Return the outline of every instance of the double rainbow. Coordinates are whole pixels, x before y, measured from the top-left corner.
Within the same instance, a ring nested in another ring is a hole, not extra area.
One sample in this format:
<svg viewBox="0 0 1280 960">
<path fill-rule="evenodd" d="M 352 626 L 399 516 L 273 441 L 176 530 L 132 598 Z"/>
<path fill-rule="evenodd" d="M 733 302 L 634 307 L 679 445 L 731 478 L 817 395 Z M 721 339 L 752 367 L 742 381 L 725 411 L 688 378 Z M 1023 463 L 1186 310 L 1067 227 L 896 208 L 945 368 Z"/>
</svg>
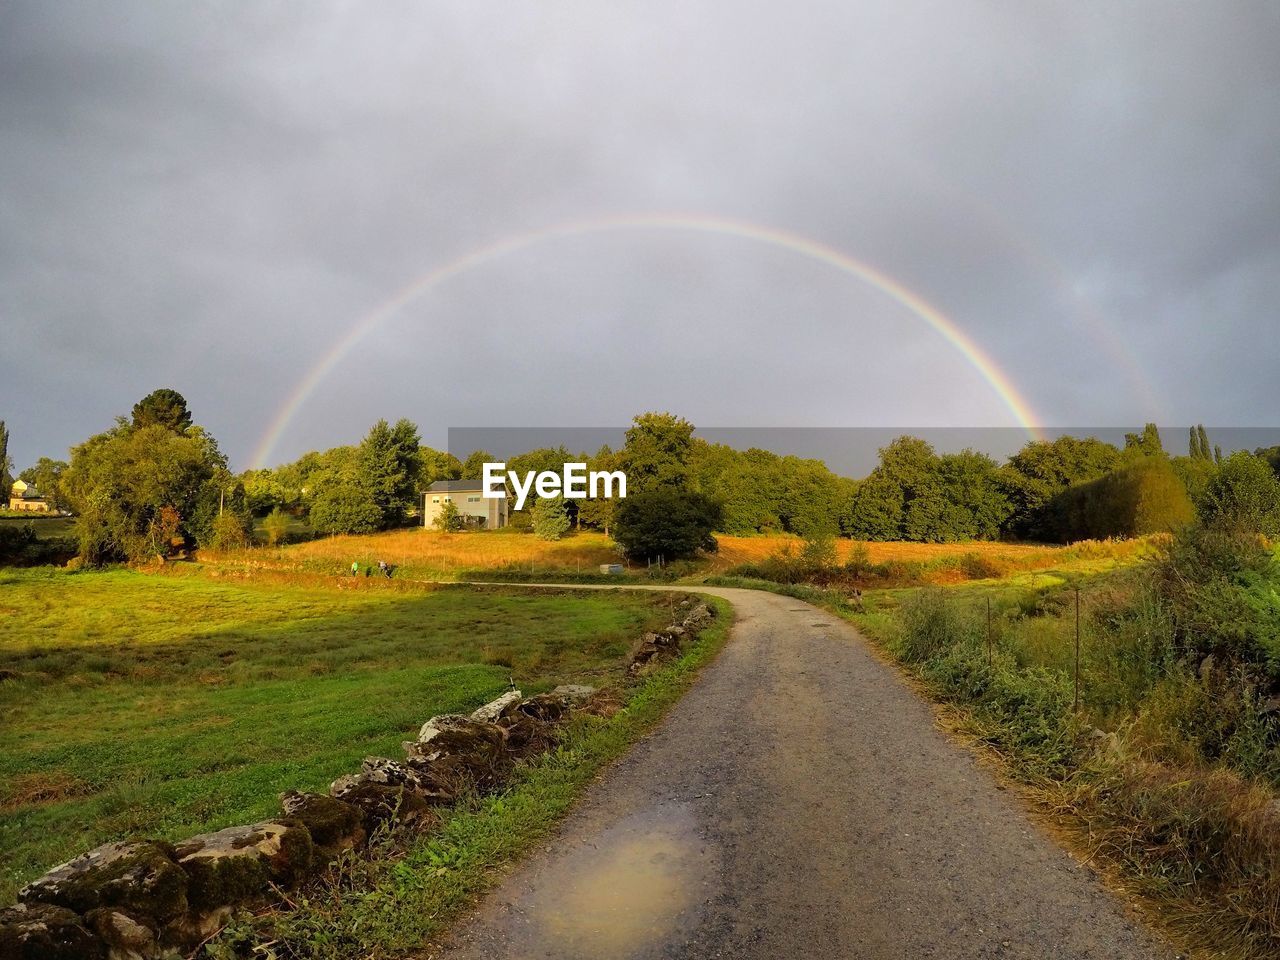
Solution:
<svg viewBox="0 0 1280 960">
<path fill-rule="evenodd" d="M 680 214 L 618 216 L 562 222 L 541 229 L 510 235 L 464 254 L 421 275 L 364 315 L 297 383 L 259 440 L 251 459 L 254 470 L 264 466 L 295 416 L 323 381 L 372 330 L 406 305 L 449 279 L 535 245 L 551 241 L 590 234 L 638 229 L 696 232 L 756 241 L 832 267 L 873 287 L 924 321 L 953 346 L 990 386 L 1023 429 L 1033 438 L 1040 438 L 1037 415 L 1006 374 L 954 321 L 906 286 L 876 268 L 823 243 L 789 231 L 721 217 Z"/>
</svg>

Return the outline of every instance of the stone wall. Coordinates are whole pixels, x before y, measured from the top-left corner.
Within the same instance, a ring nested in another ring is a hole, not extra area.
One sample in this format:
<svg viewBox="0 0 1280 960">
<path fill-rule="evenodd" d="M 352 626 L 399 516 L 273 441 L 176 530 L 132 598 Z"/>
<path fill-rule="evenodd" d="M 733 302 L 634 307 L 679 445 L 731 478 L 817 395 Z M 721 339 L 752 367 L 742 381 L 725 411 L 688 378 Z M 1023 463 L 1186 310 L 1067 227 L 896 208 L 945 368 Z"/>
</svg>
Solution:
<svg viewBox="0 0 1280 960">
<path fill-rule="evenodd" d="M 178 842 L 139 840 L 107 844 L 57 867 L 20 890 L 18 904 L 0 911 L 0 960 L 151 960 L 183 956 L 222 927 L 235 908 L 268 902 L 274 889 L 288 889 L 322 872 L 345 851 L 360 848 L 379 826 L 427 827 L 437 819 L 435 809 L 453 803 L 463 791 L 500 789 L 518 761 L 541 753 L 556 742 L 556 727 L 575 710 L 604 708 L 604 701 L 593 687 L 566 685 L 526 699 L 515 689 L 469 714 L 430 717 L 414 740 L 404 742 L 404 760 L 368 757 L 357 772 L 336 779 L 327 794 L 290 792 L 281 795 L 281 816 L 261 823 L 231 827 Z M 630 672 L 639 673 L 678 651 L 683 639 L 708 625 L 715 615 L 707 604 L 681 601 L 681 619 L 663 631 L 641 637 L 631 655 Z"/>
</svg>

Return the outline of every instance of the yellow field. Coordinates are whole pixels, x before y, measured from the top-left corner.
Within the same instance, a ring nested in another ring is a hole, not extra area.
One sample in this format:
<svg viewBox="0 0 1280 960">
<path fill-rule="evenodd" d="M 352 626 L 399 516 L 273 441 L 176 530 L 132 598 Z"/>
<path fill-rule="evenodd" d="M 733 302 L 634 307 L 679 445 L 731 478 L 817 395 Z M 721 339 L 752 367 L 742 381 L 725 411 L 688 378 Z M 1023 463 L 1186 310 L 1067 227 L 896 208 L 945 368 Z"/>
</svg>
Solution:
<svg viewBox="0 0 1280 960">
<path fill-rule="evenodd" d="M 525 568 L 546 571 L 592 571 L 601 564 L 622 562 L 613 541 L 599 532 L 582 532 L 554 542 L 540 540 L 531 534 L 507 531 L 447 533 L 419 528 L 369 535 L 337 536 L 295 545 L 281 552 L 283 557 L 295 561 L 330 561 L 348 567 L 355 560 L 363 565 L 383 560 L 394 566 L 433 571 L 446 575 L 466 570 Z"/>
<path fill-rule="evenodd" d="M 557 542 L 543 541 L 528 533 L 509 531 L 447 533 L 417 528 L 370 535 L 330 537 L 279 549 L 261 548 L 242 554 L 219 557 L 207 554 L 204 559 L 249 563 L 254 566 L 342 573 L 356 560 L 363 568 L 382 560 L 408 574 L 425 578 L 450 579 L 470 571 L 500 570 L 565 574 L 595 572 L 600 564 L 623 562 L 612 540 L 597 532 L 579 532 Z M 838 539 L 835 544 L 842 563 L 864 549 L 869 563 L 934 564 L 926 579 L 941 583 L 981 576 L 1000 576 L 1091 562 L 1129 560 L 1148 548 L 1144 541 L 1083 543 L 1065 547 L 984 542 L 933 544 L 897 542 L 871 544 Z M 699 562 L 696 568 L 705 573 L 723 573 L 741 565 L 758 562 L 788 547 L 799 550 L 803 542 L 794 537 L 740 537 L 719 535 L 719 552 Z M 986 573 L 965 574 L 945 560 L 977 557 Z"/>
</svg>

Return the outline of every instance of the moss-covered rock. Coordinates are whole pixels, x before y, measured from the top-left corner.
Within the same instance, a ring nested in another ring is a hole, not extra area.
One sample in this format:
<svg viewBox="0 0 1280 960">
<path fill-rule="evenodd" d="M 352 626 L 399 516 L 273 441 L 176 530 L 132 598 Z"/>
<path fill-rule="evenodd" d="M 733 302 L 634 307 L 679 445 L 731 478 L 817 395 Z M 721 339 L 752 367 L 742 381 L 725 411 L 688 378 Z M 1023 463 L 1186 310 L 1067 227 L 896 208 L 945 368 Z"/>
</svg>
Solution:
<svg viewBox="0 0 1280 960">
<path fill-rule="evenodd" d="M 317 859 L 326 862 L 331 861 L 344 851 L 358 846 L 365 839 L 362 811 L 354 805 L 323 794 L 289 791 L 281 796 L 282 809 L 286 817 L 299 821 L 306 827 L 311 836 Z"/>
<path fill-rule="evenodd" d="M 45 903 L 23 903 L 0 911 L 0 960 L 100 960 L 106 956 L 106 946 L 85 925 L 79 916 L 67 908 Z"/>
<path fill-rule="evenodd" d="M 187 910 L 187 876 L 177 864 L 172 847 L 156 840 L 106 844 L 55 868 L 22 889 L 18 896 L 21 902 L 54 904 L 84 914 L 96 909 L 109 908 L 125 913 L 135 920 L 157 928 L 182 915 Z"/>
<path fill-rule="evenodd" d="M 156 932 L 121 912 L 109 909 L 98 909 L 90 912 L 85 918 L 86 922 L 108 948 L 108 960 L 130 960 L 159 957 L 161 953 Z"/>
<path fill-rule="evenodd" d="M 431 804 L 416 793 L 402 787 L 362 781 L 343 792 L 342 800 L 360 809 L 365 829 L 370 832 L 388 822 L 419 827 L 434 823 L 436 818 Z"/>
<path fill-rule="evenodd" d="M 307 828 L 296 820 L 282 819 L 246 826 L 238 826 L 195 837 L 175 845 L 178 862 L 189 878 L 188 899 L 193 909 L 202 912 L 251 901 L 266 893 L 271 883 L 287 887 L 301 880 L 311 870 L 313 859 L 313 844 Z"/>
</svg>

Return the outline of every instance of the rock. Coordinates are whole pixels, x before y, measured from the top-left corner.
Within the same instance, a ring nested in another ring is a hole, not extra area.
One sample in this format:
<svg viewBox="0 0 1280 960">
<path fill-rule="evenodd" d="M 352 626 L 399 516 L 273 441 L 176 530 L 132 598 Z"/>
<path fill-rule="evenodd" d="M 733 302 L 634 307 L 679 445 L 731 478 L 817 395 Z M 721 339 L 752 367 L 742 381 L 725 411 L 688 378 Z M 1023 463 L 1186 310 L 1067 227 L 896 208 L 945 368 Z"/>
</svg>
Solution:
<svg viewBox="0 0 1280 960">
<path fill-rule="evenodd" d="M 367 757 L 363 761 L 360 773 L 341 776 L 331 784 L 330 793 L 334 798 L 343 799 L 346 792 L 352 788 L 365 783 L 405 787 L 415 789 L 420 785 L 416 774 L 401 763 L 387 758 Z"/>
<path fill-rule="evenodd" d="M 342 776 L 331 785 L 330 792 L 333 797 L 363 807 L 362 803 L 351 798 L 356 792 L 366 797 L 378 797 L 374 807 L 380 811 L 385 805 L 386 793 L 379 791 L 368 792 L 365 787 L 383 787 L 410 794 L 427 804 L 447 804 L 456 799 L 456 789 L 439 777 L 428 775 L 415 769 L 409 764 L 383 758 L 369 757 L 364 759 L 360 773 Z"/>
<path fill-rule="evenodd" d="M 677 640 L 684 637 L 687 633 L 686 628 L 680 625 L 671 625 L 661 632 L 662 634 Z"/>
<path fill-rule="evenodd" d="M 475 710 L 470 716 L 471 720 L 480 722 L 495 723 L 514 712 L 521 702 L 522 697 L 519 690 L 512 690 Z"/>
<path fill-rule="evenodd" d="M 597 688 L 589 685 L 566 684 L 558 686 L 551 691 L 551 695 L 566 698 L 571 707 L 579 707 L 588 702 L 597 692 Z"/>
<path fill-rule="evenodd" d="M 452 790 L 456 795 L 467 783 L 486 791 L 496 785 L 510 768 L 513 759 L 507 748 L 507 736 L 503 726 L 456 715 L 443 715 L 430 719 L 423 727 L 417 741 L 405 744 L 408 762 L 423 780 L 445 790 Z M 516 709 L 523 710 L 526 701 L 522 701 Z"/>
<path fill-rule="evenodd" d="M 714 619 L 714 610 L 705 603 L 699 602 L 689 613 L 682 622 L 684 627 L 691 630 L 696 630 L 704 627 Z"/>
<path fill-rule="evenodd" d="M 101 940 L 88 930 L 78 915 L 67 908 L 47 903 L 23 903 L 0 910 L 0 957 L 4 960 L 99 960 L 106 956 L 106 949 Z"/>
<path fill-rule="evenodd" d="M 361 844 L 366 836 L 362 811 L 353 804 L 322 794 L 289 791 L 281 795 L 282 810 L 286 817 L 297 820 L 307 828 L 312 840 L 316 857 L 323 862 L 330 862 L 343 852 Z"/>
<path fill-rule="evenodd" d="M 553 692 L 536 695 L 523 701 L 518 710 L 519 715 L 548 723 L 552 723 L 560 720 L 569 712 L 573 704 L 573 699 L 564 694 Z"/>
<path fill-rule="evenodd" d="M 438 759 L 444 757 L 463 757 L 477 754 L 487 756 L 502 751 L 503 730 L 495 723 L 454 715 L 441 715 L 430 719 L 424 724 L 414 745 L 413 755 L 425 759 Z"/>
<path fill-rule="evenodd" d="M 136 922 L 128 916 L 115 910 L 101 909 L 89 912 L 86 919 L 107 947 L 108 960 L 150 960 L 160 955 L 156 933 L 148 927 Z"/>
<path fill-rule="evenodd" d="M 677 637 L 665 633 L 645 633 L 631 655 L 630 671 L 634 673 L 638 672 L 647 664 L 660 656 L 675 652 L 678 648 Z"/>
<path fill-rule="evenodd" d="M 174 850 L 168 844 L 152 841 L 106 844 L 55 868 L 22 889 L 18 895 L 22 902 L 40 902 L 61 906 L 83 914 L 102 907 L 116 910 L 157 929 L 186 912 L 188 904 L 188 881 L 186 873 L 176 864 Z"/>
<path fill-rule="evenodd" d="M 360 810 L 365 831 L 372 832 L 382 825 L 393 822 L 403 825 L 420 826 L 435 820 L 431 804 L 421 796 L 403 787 L 366 782 L 355 785 L 343 794 L 343 800 Z"/>
<path fill-rule="evenodd" d="M 191 838 L 174 846 L 178 862 L 188 875 L 188 897 L 191 907 L 199 913 L 243 903 L 265 893 L 271 883 L 288 887 L 301 880 L 312 867 L 313 845 L 308 829 L 296 820 L 283 819 L 246 826 L 237 826 Z"/>
</svg>

